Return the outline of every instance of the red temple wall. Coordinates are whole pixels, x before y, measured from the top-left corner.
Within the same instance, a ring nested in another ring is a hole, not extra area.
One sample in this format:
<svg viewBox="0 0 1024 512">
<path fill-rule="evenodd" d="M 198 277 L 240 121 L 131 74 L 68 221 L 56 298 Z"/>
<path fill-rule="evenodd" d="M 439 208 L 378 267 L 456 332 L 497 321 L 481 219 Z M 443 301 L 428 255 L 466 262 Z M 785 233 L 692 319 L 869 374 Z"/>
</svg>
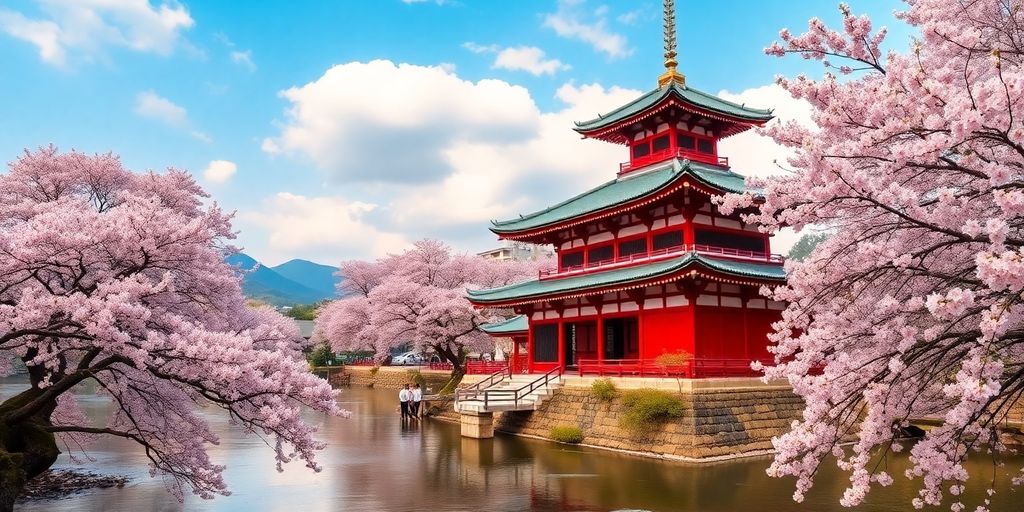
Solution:
<svg viewBox="0 0 1024 512">
<path fill-rule="evenodd" d="M 644 311 L 640 319 L 641 339 L 641 359 L 653 359 L 662 354 L 684 351 L 692 354 L 694 350 L 693 339 L 693 319 L 691 306 Z"/>
</svg>

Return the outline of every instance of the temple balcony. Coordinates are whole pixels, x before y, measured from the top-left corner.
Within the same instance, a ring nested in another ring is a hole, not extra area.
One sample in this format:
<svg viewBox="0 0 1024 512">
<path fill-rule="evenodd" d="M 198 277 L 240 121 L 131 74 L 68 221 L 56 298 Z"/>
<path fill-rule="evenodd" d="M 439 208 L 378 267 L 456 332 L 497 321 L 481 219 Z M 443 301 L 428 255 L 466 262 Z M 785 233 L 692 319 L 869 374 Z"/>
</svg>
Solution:
<svg viewBox="0 0 1024 512">
<path fill-rule="evenodd" d="M 629 161 L 620 163 L 619 174 L 620 175 L 645 167 L 673 159 L 684 159 L 729 168 L 729 161 L 728 157 L 723 157 L 698 151 L 681 148 L 670 148 L 651 153 L 645 156 L 634 158 Z"/>
<path fill-rule="evenodd" d="M 584 264 L 548 270 L 541 270 L 538 276 L 540 280 L 565 277 L 598 271 L 669 259 L 691 252 L 717 257 L 753 262 L 783 264 L 786 258 L 779 254 L 775 254 L 722 247 L 694 244 L 685 245 L 656 249 L 598 261 L 589 261 Z"/>
</svg>

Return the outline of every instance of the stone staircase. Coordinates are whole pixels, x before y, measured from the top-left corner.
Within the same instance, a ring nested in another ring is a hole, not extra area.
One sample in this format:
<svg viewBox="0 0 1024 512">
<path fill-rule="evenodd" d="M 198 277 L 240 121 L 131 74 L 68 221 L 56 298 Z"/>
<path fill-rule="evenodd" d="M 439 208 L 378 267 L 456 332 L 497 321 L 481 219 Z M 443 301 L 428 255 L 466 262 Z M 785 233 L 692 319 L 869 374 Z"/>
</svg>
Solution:
<svg viewBox="0 0 1024 512">
<path fill-rule="evenodd" d="M 530 384 L 537 380 L 536 376 L 528 375 L 516 375 L 504 379 L 482 390 L 482 394 L 459 400 L 455 403 L 456 411 L 461 413 L 466 412 L 489 412 L 531 410 L 537 410 L 543 401 L 550 397 L 558 389 L 562 387 L 561 378 L 540 384 L 531 389 Z"/>
<path fill-rule="evenodd" d="M 493 437 L 493 412 L 536 410 L 544 401 L 555 393 L 562 386 L 561 369 L 555 369 L 541 376 L 512 374 L 505 368 L 471 387 L 456 391 L 454 408 L 460 415 L 463 436 L 477 438 Z"/>
</svg>

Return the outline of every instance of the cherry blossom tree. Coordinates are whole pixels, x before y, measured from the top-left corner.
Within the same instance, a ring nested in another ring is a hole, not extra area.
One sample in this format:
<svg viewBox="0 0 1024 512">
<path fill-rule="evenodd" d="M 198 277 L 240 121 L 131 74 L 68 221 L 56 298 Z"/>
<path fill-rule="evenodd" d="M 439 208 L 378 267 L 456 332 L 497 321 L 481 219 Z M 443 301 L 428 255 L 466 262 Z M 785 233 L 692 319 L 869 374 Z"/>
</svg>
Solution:
<svg viewBox="0 0 1024 512">
<path fill-rule="evenodd" d="M 10 510 L 23 485 L 56 462 L 61 441 L 69 448 L 98 435 L 131 439 L 145 450 L 153 473 L 167 476 L 179 498 L 186 488 L 204 498 L 227 493 L 221 466 L 210 461 L 205 448 L 218 440 L 196 407 L 220 408 L 240 428 L 265 439 L 275 453 L 278 466 L 296 458 L 315 471 L 314 453 L 324 446 L 313 438 L 315 429 L 300 420 L 302 407 L 340 415 L 328 384 L 311 374 L 301 355 L 302 340 L 294 323 L 269 309 L 248 307 L 241 292 L 239 271 L 224 262 L 233 235 L 229 217 L 215 205 L 204 206 L 206 195 L 187 173 L 172 168 L 162 174 L 129 172 L 115 156 L 60 152 L 52 146 L 21 155 L 0 178 L 0 352 L 3 362 L 18 357 L 28 369 L 27 389 L 0 404 L 0 510 Z M 73 389 L 87 380 L 111 400 L 115 410 L 106 423 L 92 423 L 77 406 Z"/>
<path fill-rule="evenodd" d="M 786 30 L 765 52 L 777 56 L 792 54 L 823 61 L 829 70 L 819 81 L 802 76 L 777 81 L 794 96 L 814 106 L 814 128 L 785 123 L 766 129 L 775 141 L 796 151 L 790 174 L 752 183 L 765 189 L 763 204 L 747 219 L 773 229 L 814 225 L 835 230 L 804 262 L 790 262 L 788 286 L 773 291 L 774 298 L 790 302 L 773 334 L 775 365 L 763 369 L 767 379 L 786 378 L 807 403 L 802 420 L 774 442 L 777 453 L 768 473 L 797 477 L 795 500 L 800 501 L 811 486 L 818 467 L 832 455 L 851 480 L 840 502 L 850 507 L 862 502 L 873 484 L 889 485 L 896 476 L 921 480 L 915 508 L 950 501 L 955 512 L 977 504 L 983 511 L 989 503 L 965 504 L 960 498 L 969 479 L 965 459 L 980 456 L 998 463 L 1005 450 L 995 430 L 1024 392 L 1024 119 L 1024 14 L 1018 2 L 999 0 L 907 0 L 908 8 L 898 16 L 921 32 L 907 53 L 881 53 L 885 29 L 873 31 L 871 21 L 841 5 L 843 27 L 835 31 L 813 18 L 806 33 L 796 37 Z M 884 458 L 903 447 L 895 440 L 900 428 L 915 418 L 934 418 L 940 422 L 909 450 L 910 469 L 903 476 L 886 473 Z M 734 195 L 721 199 L 726 210 L 753 205 L 755 197 Z M 990 475 L 974 475 L 971 484 L 989 487 Z"/>
<path fill-rule="evenodd" d="M 371 262 L 357 261 L 342 262 L 339 273 L 345 278 L 338 288 L 342 295 L 348 295 L 321 308 L 317 318 L 315 337 L 329 341 L 334 351 L 372 351 L 380 361 L 386 359 L 393 348 L 409 345 L 418 350 L 430 350 L 452 364 L 452 378 L 444 389 L 452 389 L 464 376 L 466 356 L 471 352 L 493 350 L 492 338 L 478 329 L 480 325 L 500 318 L 501 312 L 476 310 L 465 297 L 466 288 L 490 288 L 518 282 L 537 275 L 537 270 L 551 262 L 502 262 L 465 254 L 454 254 L 448 246 L 434 239 L 416 242 L 412 249 Z"/>
</svg>

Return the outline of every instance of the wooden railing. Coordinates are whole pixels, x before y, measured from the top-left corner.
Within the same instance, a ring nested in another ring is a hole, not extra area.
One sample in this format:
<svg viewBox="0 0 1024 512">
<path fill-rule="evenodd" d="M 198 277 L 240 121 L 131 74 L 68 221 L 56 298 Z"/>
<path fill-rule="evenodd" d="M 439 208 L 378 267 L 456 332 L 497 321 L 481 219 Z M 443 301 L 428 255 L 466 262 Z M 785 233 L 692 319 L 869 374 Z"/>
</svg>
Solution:
<svg viewBox="0 0 1024 512">
<path fill-rule="evenodd" d="M 585 264 L 539 271 L 538 277 L 542 279 L 554 277 L 562 277 L 585 272 L 592 269 L 616 267 L 664 259 L 688 252 L 693 252 L 735 259 L 782 264 L 785 260 L 783 255 L 697 244 L 680 245 L 597 261 L 590 261 Z"/>
<path fill-rule="evenodd" d="M 672 148 L 653 152 L 648 155 L 625 162 L 620 163 L 620 174 L 666 160 L 673 158 L 683 158 L 694 161 L 716 165 L 729 168 L 729 158 L 681 148 L 670 149 Z"/>
<path fill-rule="evenodd" d="M 761 376 L 760 372 L 753 371 L 750 366 L 754 359 L 736 358 L 697 358 L 678 364 L 666 364 L 651 360 L 631 359 L 581 360 L 577 361 L 578 375 L 661 377 L 689 378 L 728 377 L 748 377 Z M 771 358 L 757 359 L 763 364 L 770 365 L 775 363 Z"/>
<path fill-rule="evenodd" d="M 556 367 L 534 380 L 518 388 L 498 389 L 486 389 L 501 381 L 493 381 L 495 374 L 484 380 L 464 389 L 457 390 L 455 396 L 456 408 L 459 401 L 469 400 L 482 401 L 485 411 L 491 404 L 512 404 L 514 408 L 518 408 L 521 401 L 534 391 L 548 385 L 552 380 L 561 378 L 562 367 Z"/>
<path fill-rule="evenodd" d="M 376 366 L 380 364 L 380 362 L 372 358 L 361 358 L 357 359 L 354 359 L 344 364 L 354 366 Z"/>
<path fill-rule="evenodd" d="M 469 360 L 465 362 L 466 374 L 476 375 L 483 374 L 488 374 L 505 369 L 510 365 L 505 361 L 493 361 L 473 360 Z"/>
<path fill-rule="evenodd" d="M 480 390 L 498 383 L 503 380 L 506 375 L 510 377 L 512 375 L 509 367 L 504 367 L 492 373 L 487 377 L 471 385 L 467 386 L 464 390 Z M 458 391 L 456 394 L 456 401 L 458 398 Z"/>
</svg>

